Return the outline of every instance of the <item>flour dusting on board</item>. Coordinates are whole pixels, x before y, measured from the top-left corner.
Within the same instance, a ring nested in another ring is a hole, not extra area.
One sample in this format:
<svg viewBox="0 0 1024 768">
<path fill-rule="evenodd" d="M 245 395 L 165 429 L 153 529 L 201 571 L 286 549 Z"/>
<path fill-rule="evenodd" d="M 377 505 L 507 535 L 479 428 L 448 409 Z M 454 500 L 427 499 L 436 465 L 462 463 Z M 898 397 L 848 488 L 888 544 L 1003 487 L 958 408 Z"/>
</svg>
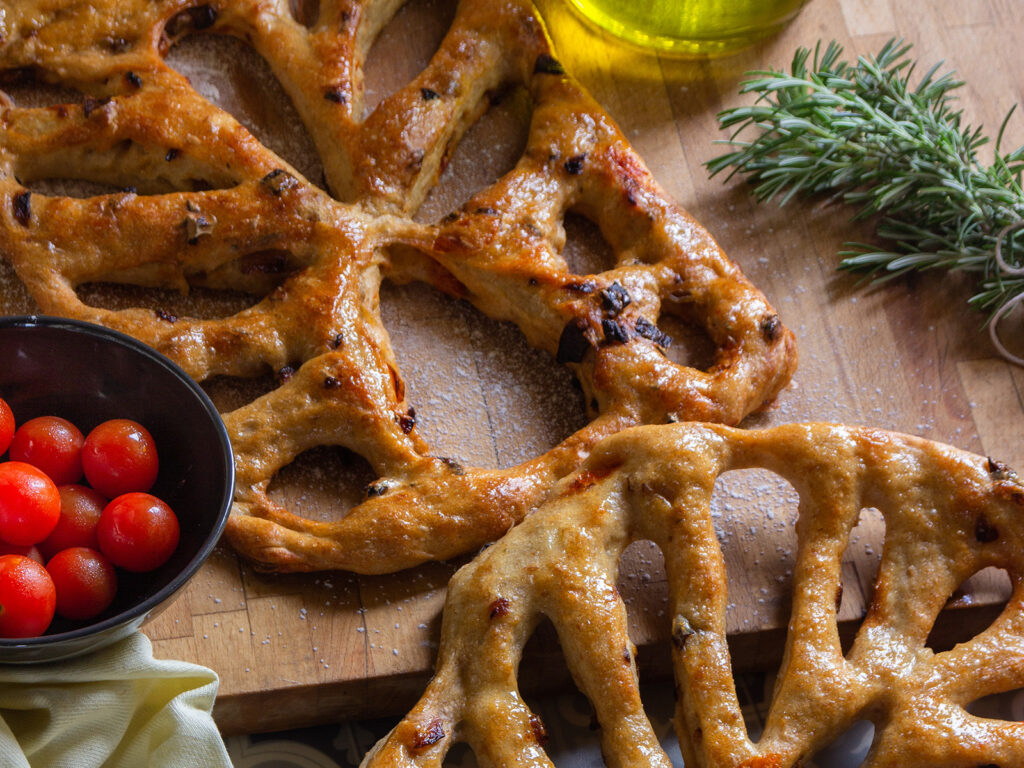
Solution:
<svg viewBox="0 0 1024 768">
<path fill-rule="evenodd" d="M 417 413 L 417 427 L 437 451 L 473 466 L 504 467 L 515 465 L 549 449 L 586 423 L 582 395 L 571 374 L 548 354 L 531 348 L 516 327 L 487 318 L 464 302 L 457 302 L 422 284 L 399 286 L 386 285 L 382 293 L 382 315 L 392 337 L 399 364 L 406 378 L 407 396 Z"/>
</svg>

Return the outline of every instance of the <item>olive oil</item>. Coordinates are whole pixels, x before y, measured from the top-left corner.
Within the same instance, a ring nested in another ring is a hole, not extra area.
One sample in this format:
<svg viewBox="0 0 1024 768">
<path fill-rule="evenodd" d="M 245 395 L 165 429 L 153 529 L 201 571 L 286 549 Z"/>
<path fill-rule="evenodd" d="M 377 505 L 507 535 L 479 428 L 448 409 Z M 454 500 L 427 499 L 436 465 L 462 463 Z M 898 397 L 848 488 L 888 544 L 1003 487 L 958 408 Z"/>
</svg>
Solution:
<svg viewBox="0 0 1024 768">
<path fill-rule="evenodd" d="M 688 56 L 712 56 L 728 54 L 769 36 L 780 29 L 798 13 L 805 0 L 569 0 L 584 16 L 599 26 L 617 36 L 641 46 Z"/>
</svg>

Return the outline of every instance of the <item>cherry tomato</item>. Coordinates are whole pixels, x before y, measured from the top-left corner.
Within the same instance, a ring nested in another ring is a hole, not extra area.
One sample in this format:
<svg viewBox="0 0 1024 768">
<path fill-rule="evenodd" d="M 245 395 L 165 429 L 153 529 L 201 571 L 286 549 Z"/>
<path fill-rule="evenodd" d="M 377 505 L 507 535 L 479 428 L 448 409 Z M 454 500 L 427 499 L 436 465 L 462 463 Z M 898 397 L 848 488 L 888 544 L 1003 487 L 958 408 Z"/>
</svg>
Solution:
<svg viewBox="0 0 1024 768">
<path fill-rule="evenodd" d="M 15 545 L 31 545 L 39 543 L 54 530 L 60 518 L 60 496 L 55 484 L 43 471 L 27 463 L 16 461 L 0 462 L 0 539 Z"/>
<path fill-rule="evenodd" d="M 148 491 L 155 482 L 158 472 L 158 457 L 155 443 L 151 435 L 141 424 L 127 419 L 113 419 L 102 423 L 93 429 L 86 438 L 82 453 L 82 463 L 86 478 L 91 486 L 110 499 L 125 493 Z"/>
<path fill-rule="evenodd" d="M 12 412 L 7 402 L 0 397 L 0 454 L 2 454 L 8 449 L 15 431 L 15 420 Z"/>
<path fill-rule="evenodd" d="M 71 547 L 87 547 L 98 550 L 99 546 L 96 531 L 99 518 L 108 500 L 95 490 L 84 485 L 71 484 L 58 487 L 61 506 L 59 521 L 50 535 L 39 544 L 40 552 L 47 558 L 51 558 L 61 550 Z"/>
<path fill-rule="evenodd" d="M 180 532 L 178 520 L 172 509 L 160 499 L 147 493 L 131 492 L 115 498 L 107 505 L 101 516 L 97 531 L 101 551 L 115 565 L 133 572 L 142 572 L 155 569 L 166 562 L 177 548 Z"/>
<path fill-rule="evenodd" d="M 27 557 L 14 554 L 0 556 L 0 637 L 11 638 L 22 638 L 38 636 L 44 633 L 51 623 L 55 611 L 56 599 L 54 583 L 44 566 Z"/>
<path fill-rule="evenodd" d="M 56 592 L 56 612 L 63 617 L 72 620 L 84 620 L 93 618 L 104 611 L 113 602 L 117 587 L 115 569 L 99 551 L 85 547 L 73 547 L 59 551 L 45 566 L 53 581 Z"/>
<path fill-rule="evenodd" d="M 44 558 L 38 547 L 34 545 L 22 546 L 24 545 L 13 545 L 6 542 L 0 541 L 0 555 L 15 554 L 27 557 L 42 565 L 46 564 Z"/>
<path fill-rule="evenodd" d="M 84 441 L 83 433 L 71 422 L 56 416 L 41 416 L 25 422 L 15 431 L 9 450 L 9 459 L 31 464 L 44 471 L 57 484 L 75 483 L 82 477 L 81 453 Z"/>
</svg>

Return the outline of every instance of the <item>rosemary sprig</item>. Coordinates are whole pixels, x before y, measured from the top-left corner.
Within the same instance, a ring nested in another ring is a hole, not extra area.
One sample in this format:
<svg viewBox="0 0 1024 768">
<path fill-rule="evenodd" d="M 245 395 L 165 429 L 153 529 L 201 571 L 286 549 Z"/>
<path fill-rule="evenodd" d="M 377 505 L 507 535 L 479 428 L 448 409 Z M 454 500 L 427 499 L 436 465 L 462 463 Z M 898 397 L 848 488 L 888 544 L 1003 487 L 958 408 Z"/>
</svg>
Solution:
<svg viewBox="0 0 1024 768">
<path fill-rule="evenodd" d="M 938 74 L 940 63 L 926 72 L 912 88 L 910 81 L 916 65 L 907 55 L 912 45 L 891 39 L 875 57 L 862 56 L 853 64 L 840 60 L 842 49 L 834 42 L 813 49 L 798 49 L 790 71 L 758 71 L 742 84 L 741 93 L 757 93 L 756 103 L 719 113 L 721 127 L 735 130 L 724 142 L 734 149 L 706 163 L 711 176 L 731 168 L 727 177 L 746 173 L 757 199 L 785 204 L 796 196 L 828 193 L 857 208 L 854 219 L 878 216 L 876 232 L 886 245 L 847 243 L 841 252 L 841 269 L 866 271 L 882 281 L 916 270 L 940 268 L 978 273 L 978 290 L 968 303 L 990 313 L 987 322 L 994 344 L 1005 357 L 1024 366 L 1024 360 L 1011 354 L 998 337 L 997 324 L 1015 306 L 1024 304 L 1024 192 L 1021 185 L 1024 146 L 1003 155 L 998 149 L 1012 108 L 1002 123 L 996 142 L 994 163 L 986 166 L 978 159 L 977 150 L 990 140 L 978 129 L 962 123 L 962 111 L 954 110 L 952 92 L 963 84 L 949 73 Z M 758 134 L 751 141 L 739 138 L 749 128 Z"/>
</svg>

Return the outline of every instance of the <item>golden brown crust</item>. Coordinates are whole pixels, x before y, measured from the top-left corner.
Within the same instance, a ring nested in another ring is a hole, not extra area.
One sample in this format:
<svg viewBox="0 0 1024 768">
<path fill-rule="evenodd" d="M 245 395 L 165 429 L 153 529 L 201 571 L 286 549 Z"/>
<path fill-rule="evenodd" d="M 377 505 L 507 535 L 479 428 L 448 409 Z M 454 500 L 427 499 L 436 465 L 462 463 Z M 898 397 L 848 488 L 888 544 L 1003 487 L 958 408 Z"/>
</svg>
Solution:
<svg viewBox="0 0 1024 768">
<path fill-rule="evenodd" d="M 964 707 L 981 697 L 1024 686 L 1024 526 L 1024 487 L 1009 470 L 985 458 L 922 439 L 878 430 L 825 424 L 798 424 L 750 432 L 708 423 L 637 427 L 610 437 L 522 524 L 457 572 L 449 585 L 436 674 L 416 708 L 365 758 L 364 767 L 439 766 L 453 741 L 467 741 L 487 765 L 550 765 L 535 737 L 534 716 L 519 697 L 516 674 L 523 647 L 541 617 L 551 618 L 576 683 L 594 705 L 609 766 L 669 766 L 640 704 L 633 647 L 627 634 L 626 607 L 615 587 L 620 554 L 632 540 L 650 539 L 664 552 L 669 588 L 672 649 L 677 691 L 676 729 L 686 765 L 701 768 L 795 767 L 864 717 L 875 722 L 875 743 L 865 765 L 871 768 L 1024 764 L 1024 724 L 972 716 Z M 716 478 L 727 470 L 762 466 L 785 477 L 801 495 L 791 614 L 785 655 L 762 737 L 751 743 L 737 701 L 726 640 L 726 585 L 724 560 L 712 519 L 710 501 Z M 871 606 L 847 655 L 842 652 L 836 618 L 841 558 L 864 507 L 878 508 L 886 522 L 886 539 Z M 1010 603 L 989 629 L 946 652 L 934 653 L 926 644 L 931 627 L 950 595 L 966 578 L 989 565 L 1007 569 L 1014 587 Z"/>
<path fill-rule="evenodd" d="M 227 534 L 239 552 L 270 569 L 295 570 L 338 568 L 380 573 L 470 550 L 500 535 L 537 504 L 553 481 L 573 470 L 600 438 L 633 424 L 689 419 L 735 423 L 779 393 L 795 368 L 794 342 L 770 305 L 704 231 L 661 190 L 609 117 L 564 73 L 529 2 L 463 1 L 443 44 L 424 71 L 363 119 L 361 67 L 367 48 L 399 3 L 323 0 L 309 26 L 291 17 L 287 2 L 270 0 L 47 2 L 29 0 L 5 7 L 0 20 L 0 70 L 32 70 L 39 78 L 81 90 L 82 102 L 35 109 L 0 105 L 0 227 L 4 253 L 43 311 L 93 321 L 130 333 L 167 354 L 198 379 L 296 369 L 279 388 L 225 416 L 237 457 L 238 491 Z M 540 457 L 508 470 L 467 469 L 434 456 L 418 434 L 377 305 L 382 276 L 431 280 L 440 289 L 467 299 L 488 315 L 516 322 L 529 341 L 575 369 L 592 408 L 593 423 Z M 310 183 L 227 114 L 204 100 L 161 57 L 172 41 L 195 30 L 244 38 L 265 58 L 300 113 L 324 162 L 329 195 Z M 487 92 L 516 83 L 527 88 L 535 105 L 526 151 L 514 170 L 435 226 L 411 220 L 463 132 L 485 107 Z M 338 523 L 307 521 L 271 501 L 266 492 L 274 473 L 308 447 L 342 444 L 366 458 L 380 477 L 367 499 Z M 79 301 L 77 286 L 99 280 L 185 289 L 192 285 L 248 291 L 259 298 L 253 306 L 221 320 L 175 317 L 154 307 L 102 308 Z M 572 275 L 561 255 L 563 215 L 570 209 L 594 219 L 617 254 L 615 267 L 597 275 Z M 675 365 L 664 356 L 657 319 L 666 312 L 697 319 L 718 348 L 711 371 Z M 79 199 L 34 194 L 23 185 L 52 176 L 80 178 L 134 189 Z M 280 274 L 252 268 L 267 253 L 279 259 Z"/>
</svg>

